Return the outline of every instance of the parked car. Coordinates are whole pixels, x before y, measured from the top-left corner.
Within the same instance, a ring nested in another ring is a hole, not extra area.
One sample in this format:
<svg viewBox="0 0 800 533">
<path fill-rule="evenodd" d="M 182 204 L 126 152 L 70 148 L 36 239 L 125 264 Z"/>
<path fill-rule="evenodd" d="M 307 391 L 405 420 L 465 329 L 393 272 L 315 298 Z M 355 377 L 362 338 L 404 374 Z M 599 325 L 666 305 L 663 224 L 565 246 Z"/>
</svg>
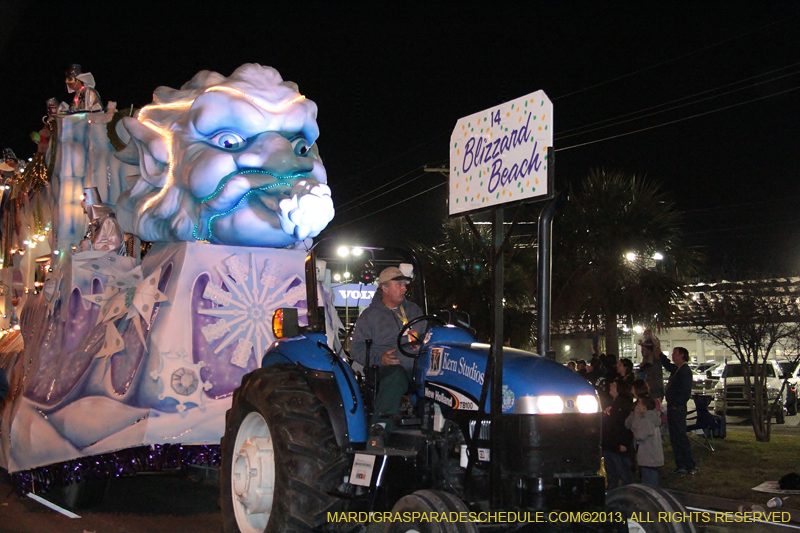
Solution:
<svg viewBox="0 0 800 533">
<path fill-rule="evenodd" d="M 713 361 L 708 361 L 703 363 L 699 363 L 694 370 L 696 373 L 705 375 L 706 371 L 720 364 Z"/>
<path fill-rule="evenodd" d="M 719 382 L 715 385 L 714 404 L 715 414 L 719 416 L 726 416 L 746 418 L 750 416 L 750 404 L 746 397 L 744 388 L 743 365 L 738 362 L 733 363 L 726 363 Z M 782 373 L 777 361 L 767 361 L 767 367 L 766 398 L 770 405 L 781 395 L 776 407 L 771 414 L 776 420 L 776 424 L 783 424 L 785 414 L 784 410 L 786 402 L 786 390 L 781 396 L 782 380 Z M 751 376 L 755 369 L 750 372 Z"/>
<path fill-rule="evenodd" d="M 719 363 L 706 370 L 706 375 L 708 379 L 719 380 L 724 369 L 726 363 Z"/>
<path fill-rule="evenodd" d="M 717 365 L 717 363 L 711 362 L 697 364 L 692 368 L 693 372 L 693 388 L 692 386 L 693 393 L 707 394 L 711 394 L 717 381 L 707 376 L 705 371 Z"/>
<path fill-rule="evenodd" d="M 779 363 L 782 373 L 782 377 L 787 380 L 786 391 L 786 408 L 788 416 L 795 416 L 798 412 L 798 388 L 800 388 L 800 365 L 797 361 L 793 362 L 789 361 L 780 361 Z"/>
</svg>

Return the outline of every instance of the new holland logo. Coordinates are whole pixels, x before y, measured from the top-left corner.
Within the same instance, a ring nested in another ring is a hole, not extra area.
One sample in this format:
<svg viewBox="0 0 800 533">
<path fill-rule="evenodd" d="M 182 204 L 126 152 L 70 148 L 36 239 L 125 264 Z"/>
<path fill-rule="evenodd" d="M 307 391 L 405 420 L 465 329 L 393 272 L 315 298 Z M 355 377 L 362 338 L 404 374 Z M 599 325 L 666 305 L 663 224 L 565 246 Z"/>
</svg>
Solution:
<svg viewBox="0 0 800 533">
<path fill-rule="evenodd" d="M 478 410 L 477 402 L 471 398 L 457 391 L 441 385 L 430 383 L 426 383 L 424 391 L 424 396 L 440 404 L 456 410 L 463 410 L 474 411 Z"/>
</svg>

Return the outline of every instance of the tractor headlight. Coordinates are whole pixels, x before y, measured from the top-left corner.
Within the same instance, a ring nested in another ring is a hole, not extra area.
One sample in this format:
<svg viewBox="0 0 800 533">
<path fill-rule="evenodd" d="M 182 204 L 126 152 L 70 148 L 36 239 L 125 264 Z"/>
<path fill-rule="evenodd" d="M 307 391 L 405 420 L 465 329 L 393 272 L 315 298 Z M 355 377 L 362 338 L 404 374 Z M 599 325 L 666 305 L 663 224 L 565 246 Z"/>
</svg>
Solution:
<svg viewBox="0 0 800 533">
<path fill-rule="evenodd" d="M 538 409 L 540 414 L 561 414 L 564 409 L 564 402 L 560 396 L 539 396 L 537 402 Z"/>
<path fill-rule="evenodd" d="M 576 401 L 577 407 L 580 413 L 588 414 L 591 413 L 597 413 L 599 409 L 599 405 L 596 397 L 592 395 L 579 395 Z"/>
<path fill-rule="evenodd" d="M 588 414 L 598 413 L 599 409 L 598 401 L 595 395 L 562 396 L 558 395 L 544 395 L 538 396 L 533 395 L 529 396 L 521 396 L 516 399 L 513 412 L 516 414 L 545 415 L 577 413 Z"/>
</svg>

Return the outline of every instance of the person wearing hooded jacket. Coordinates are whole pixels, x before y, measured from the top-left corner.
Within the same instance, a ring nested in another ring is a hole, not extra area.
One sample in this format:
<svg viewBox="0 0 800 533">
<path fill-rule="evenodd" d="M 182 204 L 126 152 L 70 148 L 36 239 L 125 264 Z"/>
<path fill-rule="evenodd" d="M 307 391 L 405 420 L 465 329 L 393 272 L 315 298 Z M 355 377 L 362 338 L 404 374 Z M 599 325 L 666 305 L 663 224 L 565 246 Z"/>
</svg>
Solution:
<svg viewBox="0 0 800 533">
<path fill-rule="evenodd" d="M 363 311 L 357 320 L 351 346 L 351 354 L 356 361 L 366 367 L 366 339 L 372 339 L 369 365 L 379 364 L 378 389 L 371 426 L 381 425 L 388 431 L 394 430 L 392 416 L 398 414 L 402 396 L 408 391 L 408 385 L 412 377 L 414 360 L 397 352 L 397 343 L 399 332 L 407 323 L 423 314 L 421 309 L 414 303 L 405 299 L 409 279 L 398 267 L 388 267 L 381 272 L 378 279 L 378 288 L 369 307 Z"/>
<path fill-rule="evenodd" d="M 647 394 L 638 397 L 633 411 L 625 421 L 625 426 L 633 432 L 636 451 L 637 463 L 640 469 L 641 480 L 643 484 L 655 487 L 659 487 L 659 468 L 664 465 L 664 456 L 660 428 L 662 424 L 660 410 L 657 406 L 657 400 Z"/>
</svg>

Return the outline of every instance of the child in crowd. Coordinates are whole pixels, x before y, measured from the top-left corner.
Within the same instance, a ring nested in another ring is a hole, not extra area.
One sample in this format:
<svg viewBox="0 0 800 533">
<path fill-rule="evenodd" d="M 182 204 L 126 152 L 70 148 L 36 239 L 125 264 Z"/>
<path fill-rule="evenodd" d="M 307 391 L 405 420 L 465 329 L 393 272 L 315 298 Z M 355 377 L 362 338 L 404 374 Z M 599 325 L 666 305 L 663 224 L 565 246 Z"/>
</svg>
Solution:
<svg viewBox="0 0 800 533">
<path fill-rule="evenodd" d="M 637 379 L 632 384 L 633 395 L 637 400 L 644 395 L 650 396 L 650 389 L 648 383 L 643 379 Z M 663 412 L 661 399 L 651 396 L 656 403 L 655 409 L 659 415 L 661 420 L 661 427 L 666 427 L 667 423 L 666 414 Z"/>
<path fill-rule="evenodd" d="M 645 394 L 639 397 L 632 414 L 625 420 L 625 426 L 633 431 L 637 462 L 640 468 L 641 480 L 643 484 L 655 487 L 659 487 L 659 479 L 658 468 L 664 465 L 663 449 L 660 430 L 661 422 L 660 414 L 656 408 L 656 399 Z"/>
</svg>

